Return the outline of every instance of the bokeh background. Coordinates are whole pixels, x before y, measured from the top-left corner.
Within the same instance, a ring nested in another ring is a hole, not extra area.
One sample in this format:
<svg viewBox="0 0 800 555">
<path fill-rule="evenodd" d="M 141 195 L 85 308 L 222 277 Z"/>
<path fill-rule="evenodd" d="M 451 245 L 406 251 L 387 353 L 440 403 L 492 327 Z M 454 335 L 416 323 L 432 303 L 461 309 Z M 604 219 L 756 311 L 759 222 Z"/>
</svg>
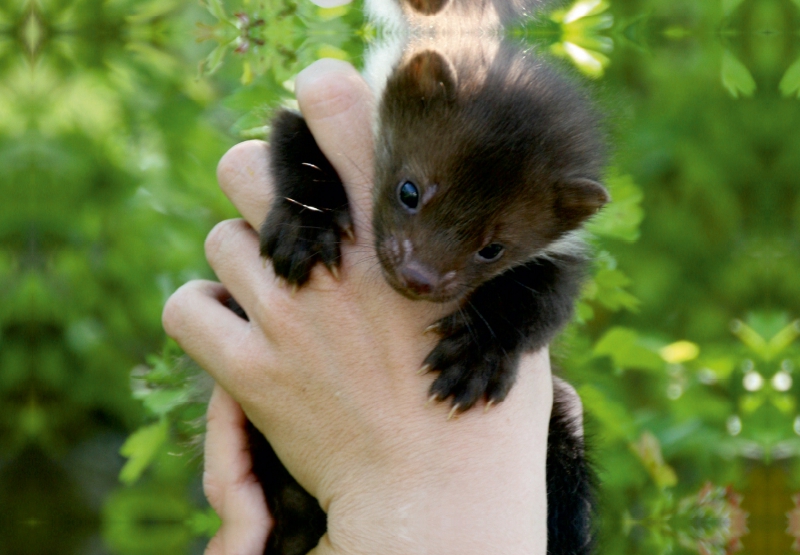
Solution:
<svg viewBox="0 0 800 555">
<path fill-rule="evenodd" d="M 334 56 L 361 66 L 364 52 L 383 32 L 364 20 L 360 3 L 325 10 L 303 0 L 10 0 L 0 10 L 0 554 L 198 554 L 219 523 L 201 495 L 198 462 L 183 444 L 202 408 L 187 402 L 180 375 L 171 366 L 178 349 L 165 339 L 159 320 L 164 300 L 186 279 L 213 277 L 203 258 L 203 238 L 217 221 L 237 215 L 216 186 L 215 165 L 226 149 L 241 139 L 266 136 L 270 109 L 291 102 L 293 75 L 317 58 Z M 601 552 L 605 554 L 734 553 L 781 555 L 800 550 L 800 375 L 800 0 L 582 0 L 549 11 L 508 31 L 514 38 L 551 55 L 584 80 L 606 113 L 614 154 L 606 179 L 615 201 L 592 225 L 598 258 L 574 323 L 553 348 L 557 364 L 582 395 L 602 481 Z"/>
</svg>

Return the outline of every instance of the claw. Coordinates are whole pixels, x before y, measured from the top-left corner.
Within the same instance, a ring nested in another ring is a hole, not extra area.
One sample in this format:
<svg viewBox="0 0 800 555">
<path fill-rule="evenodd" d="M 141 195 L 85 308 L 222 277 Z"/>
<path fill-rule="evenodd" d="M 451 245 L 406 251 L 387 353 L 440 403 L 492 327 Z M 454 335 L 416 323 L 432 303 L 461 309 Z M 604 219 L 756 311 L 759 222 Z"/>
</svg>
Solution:
<svg viewBox="0 0 800 555">
<path fill-rule="evenodd" d="M 491 408 L 494 404 L 495 401 L 493 400 L 489 400 L 486 404 L 484 409 L 484 413 L 487 413 Z"/>
<path fill-rule="evenodd" d="M 431 364 L 425 364 L 417 371 L 417 375 L 423 375 L 429 372 L 431 368 Z"/>
<path fill-rule="evenodd" d="M 438 322 L 435 323 L 425 328 L 424 333 L 423 331 L 424 334 L 435 333 L 439 331 L 440 327 Z"/>
<path fill-rule="evenodd" d="M 456 403 L 451 409 L 447 417 L 447 420 L 451 420 L 457 412 L 460 407 L 460 404 Z"/>
<path fill-rule="evenodd" d="M 294 298 L 299 288 L 298 284 L 296 283 L 295 283 L 291 285 L 290 295 L 293 299 Z"/>
<path fill-rule="evenodd" d="M 428 406 L 434 401 L 438 400 L 439 396 L 438 394 L 434 394 L 430 396 L 426 403 L 426 406 Z"/>
<path fill-rule="evenodd" d="M 347 238 L 351 241 L 354 241 L 355 237 L 354 236 L 354 231 L 352 225 L 348 225 L 342 229 L 342 231 Z"/>
<path fill-rule="evenodd" d="M 262 256 L 262 268 L 266 269 L 267 265 L 268 259 L 266 256 Z"/>
<path fill-rule="evenodd" d="M 329 269 L 331 273 L 336 281 L 340 281 L 340 276 L 339 271 L 337 266 L 330 266 Z"/>
</svg>

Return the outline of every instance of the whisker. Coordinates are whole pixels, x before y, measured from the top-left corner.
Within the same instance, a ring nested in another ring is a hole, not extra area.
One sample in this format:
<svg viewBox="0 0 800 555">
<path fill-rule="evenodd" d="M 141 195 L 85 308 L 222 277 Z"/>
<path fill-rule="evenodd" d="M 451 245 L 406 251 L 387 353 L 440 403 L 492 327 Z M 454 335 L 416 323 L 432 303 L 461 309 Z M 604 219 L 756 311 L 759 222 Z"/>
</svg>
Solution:
<svg viewBox="0 0 800 555">
<path fill-rule="evenodd" d="M 469 303 L 471 307 L 475 312 L 484 322 L 494 338 L 497 338 L 497 336 L 492 328 L 487 321 L 483 316 L 477 309 L 473 303 L 468 300 L 467 302 Z M 506 359 L 509 359 L 509 354 L 507 350 L 500 343 L 500 347 Z"/>
<path fill-rule="evenodd" d="M 283 222 L 280 224 L 282 228 L 283 227 L 294 229 L 299 229 L 322 230 L 328 230 L 328 227 L 318 226 L 310 226 L 306 225 L 294 224 Z"/>
<path fill-rule="evenodd" d="M 515 284 L 516 283 L 525 289 L 539 296 L 540 292 L 535 289 L 532 288 L 517 280 L 514 280 Z"/>
<path fill-rule="evenodd" d="M 290 202 L 300 206 L 304 208 L 315 212 L 322 213 L 325 211 L 330 211 L 330 209 L 322 209 L 304 204 L 297 201 L 288 197 L 284 197 L 285 199 L 286 200 Z"/>
<path fill-rule="evenodd" d="M 489 323 L 471 301 L 468 298 L 467 302 L 471 308 L 474 312 L 476 314 L 480 317 L 493 337 L 495 338 L 497 337 L 494 331 Z"/>
<path fill-rule="evenodd" d="M 458 310 L 459 314 L 462 318 L 468 331 L 474 342 L 478 343 L 478 339 L 477 335 L 469 323 L 469 318 L 467 317 L 463 307 L 459 306 Z"/>
</svg>

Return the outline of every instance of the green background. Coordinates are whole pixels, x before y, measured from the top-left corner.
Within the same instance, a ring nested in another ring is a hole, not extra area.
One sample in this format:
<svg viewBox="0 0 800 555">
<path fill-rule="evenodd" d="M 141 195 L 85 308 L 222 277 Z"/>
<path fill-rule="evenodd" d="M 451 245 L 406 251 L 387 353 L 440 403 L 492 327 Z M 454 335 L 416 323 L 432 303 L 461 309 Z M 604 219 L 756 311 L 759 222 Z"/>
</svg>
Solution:
<svg viewBox="0 0 800 555">
<path fill-rule="evenodd" d="M 201 495 L 198 460 L 181 444 L 200 408 L 187 403 L 180 379 L 170 367 L 177 347 L 165 341 L 159 318 L 164 301 L 183 281 L 212 276 L 203 256 L 203 238 L 217 221 L 237 215 L 216 186 L 215 165 L 227 148 L 244 138 L 263 137 L 271 108 L 290 101 L 293 75 L 319 57 L 340 57 L 357 65 L 381 31 L 363 20 L 360 4 L 325 11 L 307 2 L 227 0 L 202 4 L 180 0 L 41 0 L 0 6 L 0 513 L 0 554 L 199 554 L 218 522 Z M 569 5 L 509 31 L 515 39 L 551 53 L 584 78 L 605 110 L 614 153 L 607 181 L 615 201 L 592 225 L 598 259 L 573 324 L 553 348 L 557 364 L 582 395 L 602 481 L 602 554 L 714 553 L 788 554 L 800 532 L 800 472 L 800 426 L 797 369 L 800 365 L 800 0 L 589 0 L 585 17 L 573 20 Z M 588 62 L 575 63 L 569 45 L 582 48 Z"/>
</svg>

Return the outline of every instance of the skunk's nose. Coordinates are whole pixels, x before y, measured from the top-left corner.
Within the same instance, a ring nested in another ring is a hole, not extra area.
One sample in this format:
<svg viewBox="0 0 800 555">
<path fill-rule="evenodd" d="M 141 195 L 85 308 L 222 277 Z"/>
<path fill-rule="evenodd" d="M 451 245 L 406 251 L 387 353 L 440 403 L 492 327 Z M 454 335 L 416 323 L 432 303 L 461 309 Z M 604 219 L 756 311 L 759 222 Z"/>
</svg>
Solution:
<svg viewBox="0 0 800 555">
<path fill-rule="evenodd" d="M 441 282 L 441 277 L 438 273 L 415 261 L 412 261 L 398 268 L 398 276 L 403 286 L 410 291 L 418 295 L 425 295 L 429 294 L 437 288 Z"/>
</svg>

